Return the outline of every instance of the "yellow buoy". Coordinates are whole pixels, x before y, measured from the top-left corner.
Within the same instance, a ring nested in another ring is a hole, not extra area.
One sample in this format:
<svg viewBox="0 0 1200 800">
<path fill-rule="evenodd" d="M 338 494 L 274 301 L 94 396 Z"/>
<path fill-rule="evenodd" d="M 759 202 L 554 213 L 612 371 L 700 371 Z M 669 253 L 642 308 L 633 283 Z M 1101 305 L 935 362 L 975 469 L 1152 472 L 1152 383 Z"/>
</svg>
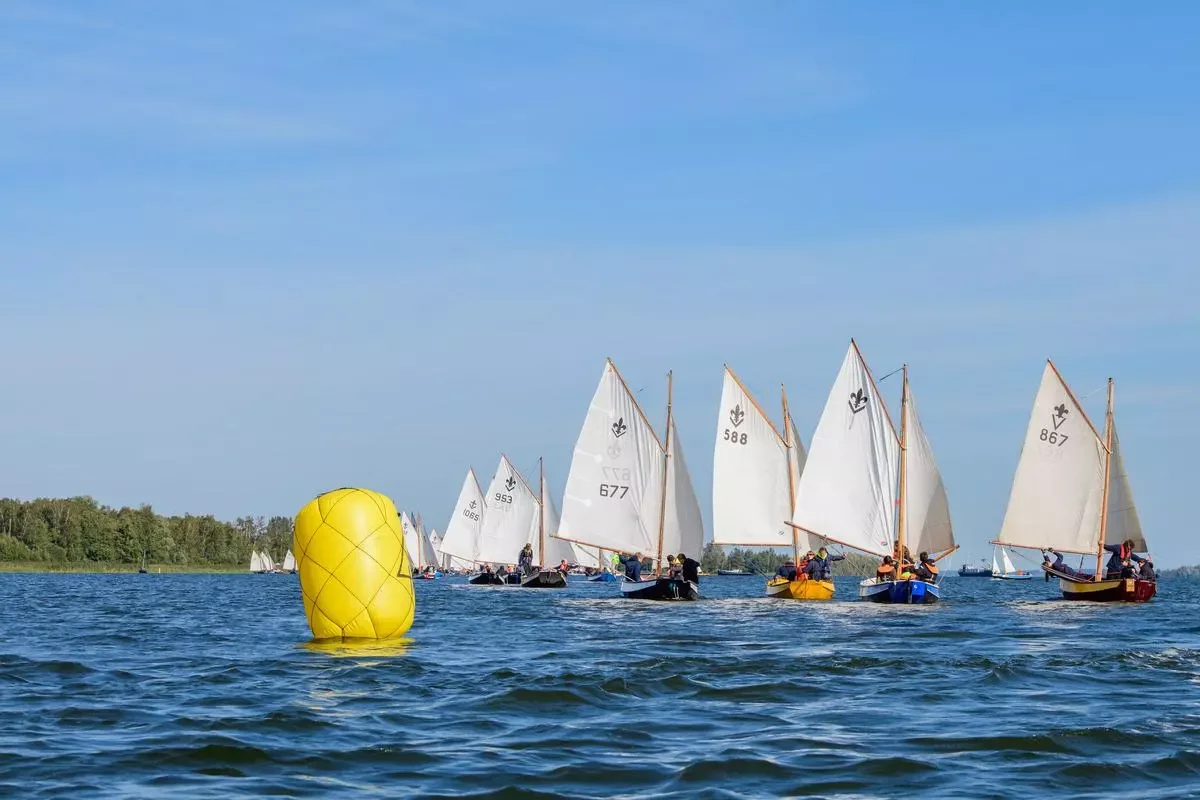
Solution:
<svg viewBox="0 0 1200 800">
<path fill-rule="evenodd" d="M 300 510 L 295 520 L 293 542 L 306 616 L 315 639 L 353 638 L 384 639 L 402 636 L 413 625 L 415 597 L 399 516 L 392 500 L 383 494 L 361 488 L 343 488 L 317 496 Z"/>
</svg>

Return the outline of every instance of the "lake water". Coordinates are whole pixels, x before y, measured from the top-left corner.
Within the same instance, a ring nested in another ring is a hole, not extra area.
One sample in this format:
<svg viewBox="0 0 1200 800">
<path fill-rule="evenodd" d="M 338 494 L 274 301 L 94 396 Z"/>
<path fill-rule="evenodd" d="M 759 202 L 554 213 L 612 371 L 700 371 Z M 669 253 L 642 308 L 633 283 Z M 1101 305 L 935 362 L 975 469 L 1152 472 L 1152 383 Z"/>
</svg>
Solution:
<svg viewBox="0 0 1200 800">
<path fill-rule="evenodd" d="M 1167 580 L 1150 605 L 1092 605 L 1055 601 L 1055 584 L 947 578 L 944 603 L 933 607 L 884 607 L 855 601 L 855 579 L 838 580 L 839 600 L 823 604 L 765 600 L 760 578 L 706 577 L 701 602 L 665 604 L 620 599 L 615 585 L 579 581 L 561 592 L 466 586 L 462 579 L 419 581 L 417 619 L 407 643 L 356 648 L 310 644 L 295 575 L 0 575 L 0 797 L 395 797 L 401 796 L 746 797 L 894 797 L 903 793 L 974 798 L 1200 796 L 1200 583 Z"/>
</svg>

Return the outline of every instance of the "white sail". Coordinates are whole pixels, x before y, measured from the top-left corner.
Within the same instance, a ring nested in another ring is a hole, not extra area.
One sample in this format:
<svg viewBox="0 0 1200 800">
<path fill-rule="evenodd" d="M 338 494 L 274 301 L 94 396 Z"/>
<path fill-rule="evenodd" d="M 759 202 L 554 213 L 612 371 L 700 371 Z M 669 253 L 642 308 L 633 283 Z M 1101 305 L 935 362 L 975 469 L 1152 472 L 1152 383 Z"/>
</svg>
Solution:
<svg viewBox="0 0 1200 800">
<path fill-rule="evenodd" d="M 932 555 L 952 549 L 955 545 L 946 491 L 929 442 L 918 416 L 911 389 L 908 389 L 904 412 L 906 416 L 906 481 L 904 505 L 906 518 L 905 545 L 914 556 L 924 551 Z"/>
<path fill-rule="evenodd" d="M 663 545 L 662 556 L 664 563 L 667 554 L 682 553 L 698 561 L 702 554 L 705 536 L 704 525 L 699 506 L 686 464 L 678 431 L 672 417 L 668 433 L 667 486 L 667 501 L 663 521 Z"/>
<path fill-rule="evenodd" d="M 565 560 L 569 564 L 579 563 L 576 553 L 576 545 L 550 535 L 552 531 L 558 531 L 560 524 L 560 516 L 543 475 L 541 479 L 541 500 L 543 517 L 540 528 L 535 518 L 533 534 L 535 557 L 535 563 L 547 568 L 555 567 Z M 540 552 L 540 543 L 544 539 L 546 551 L 544 555 Z"/>
<path fill-rule="evenodd" d="M 790 516 L 793 487 L 789 487 L 789 458 L 795 457 L 758 404 L 730 369 L 726 366 L 718 416 L 713 465 L 713 539 L 714 543 L 790 547 L 793 542 L 792 529 L 785 523 Z"/>
<path fill-rule="evenodd" d="M 285 556 L 282 567 L 283 570 L 289 572 L 296 570 L 296 562 L 292 551 L 288 549 Z"/>
<path fill-rule="evenodd" d="M 421 567 L 421 554 L 420 538 L 415 525 L 407 511 L 400 513 L 401 523 L 405 547 L 412 570 Z"/>
<path fill-rule="evenodd" d="M 1000 549 L 1002 560 L 1003 574 L 1008 575 L 1016 574 L 1017 571 L 1012 561 L 1008 552 L 1005 548 L 1001 547 Z"/>
<path fill-rule="evenodd" d="M 790 497 L 795 498 L 798 493 L 799 482 L 807 461 L 807 454 L 789 412 L 785 421 L 785 436 L 788 436 L 788 457 L 791 464 L 791 474 L 792 488 Z M 788 527 L 795 537 L 795 546 L 797 551 L 802 554 L 808 550 L 812 550 L 825 544 L 824 540 L 814 536 L 810 536 L 806 531 Z M 786 519 L 791 517 L 791 510 L 789 506 Z"/>
<path fill-rule="evenodd" d="M 460 560 L 461 564 L 468 567 L 475 562 L 479 561 L 478 548 L 479 537 L 486 509 L 484 499 L 473 469 L 469 469 L 465 478 L 441 544 L 442 552 Z"/>
<path fill-rule="evenodd" d="M 437 566 L 439 563 L 439 555 L 430 534 L 423 530 L 423 526 L 418 526 L 418 531 L 420 535 L 420 542 L 422 550 L 422 566 Z"/>
<path fill-rule="evenodd" d="M 581 431 L 575 446 L 563 502 L 562 516 L 557 535 L 561 538 L 610 550 L 632 553 L 654 554 L 657 547 L 663 463 L 663 449 L 652 428 L 617 372 L 612 362 L 608 361 L 590 405 Z"/>
<path fill-rule="evenodd" d="M 1106 529 L 1106 544 L 1119 544 L 1128 539 L 1134 542 L 1133 550 L 1144 552 L 1149 549 L 1143 533 L 1120 448 L 1115 421 L 1112 424 L 1112 446 L 1109 471 L 1109 490 Z"/>
<path fill-rule="evenodd" d="M 480 561 L 496 564 L 517 565 L 522 547 L 536 538 L 538 505 L 538 497 L 506 456 L 502 457 L 486 494 L 487 511 L 480 534 L 478 556 Z"/>
<path fill-rule="evenodd" d="M 1104 479 L 1105 446 L 1053 365 L 1047 362 L 1034 404 L 1016 471 L 1002 527 L 997 539 L 1000 543 L 1034 549 L 1049 548 L 1074 553 L 1093 554 L 1098 551 L 1099 529 Z"/>
<path fill-rule="evenodd" d="M 250 561 L 249 571 L 255 573 L 264 571 L 262 563 L 262 558 L 258 551 L 254 550 L 252 553 Z"/>
<path fill-rule="evenodd" d="M 852 342 L 828 398 L 812 440 L 797 492 L 791 521 L 802 528 L 858 550 L 879 555 L 889 555 L 894 543 L 899 443 L 881 398 L 877 393 L 866 365 Z"/>
<path fill-rule="evenodd" d="M 571 545 L 574 555 L 573 563 L 583 567 L 589 567 L 595 569 L 599 569 L 607 564 L 607 558 L 602 562 L 599 549 L 597 548 L 571 543 Z"/>
<path fill-rule="evenodd" d="M 997 560 L 996 554 L 998 548 L 994 547 L 993 551 L 992 568 L 992 573 L 994 576 L 1003 574 L 1000 566 Z"/>
</svg>

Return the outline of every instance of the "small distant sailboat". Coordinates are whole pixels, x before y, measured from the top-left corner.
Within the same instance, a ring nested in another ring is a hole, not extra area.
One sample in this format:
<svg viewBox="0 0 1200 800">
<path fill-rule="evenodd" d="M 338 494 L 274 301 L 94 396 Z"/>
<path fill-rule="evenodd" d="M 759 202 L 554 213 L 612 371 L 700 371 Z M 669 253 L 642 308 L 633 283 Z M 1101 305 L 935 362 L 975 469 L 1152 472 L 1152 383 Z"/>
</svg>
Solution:
<svg viewBox="0 0 1200 800">
<path fill-rule="evenodd" d="M 263 554 L 261 554 L 256 550 L 252 550 L 249 569 L 250 573 L 259 574 L 265 573 L 267 569 Z"/>
<path fill-rule="evenodd" d="M 468 570 L 480 563 L 479 552 L 479 540 L 486 509 L 483 494 L 473 469 L 469 468 L 441 543 L 442 558 L 447 558 L 452 566 Z M 469 582 L 473 584 L 491 583 L 492 576 L 486 571 L 470 576 Z"/>
<path fill-rule="evenodd" d="M 1047 360 L 1027 429 L 1001 530 L 993 544 L 1095 556 L 1094 573 L 1073 570 L 1063 572 L 1043 567 L 1045 573 L 1058 578 L 1063 598 L 1070 600 L 1145 602 L 1156 596 L 1156 581 L 1107 575 L 1104 568 L 1105 546 L 1133 541 L 1133 551 L 1148 551 L 1121 452 L 1114 418 L 1114 385 L 1111 377 L 1107 384 L 1107 404 L 1104 433 L 1100 434 L 1053 363 Z"/>
<path fill-rule="evenodd" d="M 415 523 L 406 510 L 400 513 L 400 518 L 405 548 L 413 575 L 419 574 L 421 566 L 422 551 L 419 534 Z"/>
<path fill-rule="evenodd" d="M 1032 573 L 1024 572 L 1016 569 L 1007 551 L 1002 545 L 994 549 L 993 553 L 991 577 L 996 579 L 1013 580 L 1029 580 L 1033 578 Z M 1001 557 L 998 562 L 996 555 L 998 551 Z"/>
<path fill-rule="evenodd" d="M 906 365 L 902 367 L 901 431 L 897 434 L 878 388 L 856 343 L 853 339 L 812 439 L 811 450 L 799 483 L 791 525 L 803 532 L 876 556 L 904 555 L 910 545 L 915 552 L 927 551 L 936 561 L 956 550 L 944 486 L 929 443 L 918 418 L 909 385 Z M 915 578 L 902 580 L 868 578 L 859 584 L 860 599 L 881 603 L 934 603 L 942 592 L 937 582 Z"/>
<path fill-rule="evenodd" d="M 143 555 L 140 567 L 139 566 L 138 573 L 141 574 L 148 574 L 148 571 L 146 567 L 146 554 L 143 550 Z"/>
<path fill-rule="evenodd" d="M 289 548 L 285 556 L 282 566 L 283 573 L 284 572 L 296 575 L 297 569 L 296 561 L 292 552 Z"/>
<path fill-rule="evenodd" d="M 800 553 L 809 549 L 808 534 L 798 529 L 789 527 L 785 521 L 792 513 L 796 490 L 807 456 L 797 434 L 788 409 L 786 394 L 781 385 L 784 434 L 780 434 L 758 402 L 731 369 L 725 366 L 713 465 L 713 542 L 719 544 L 792 548 L 794 564 L 800 564 Z M 798 600 L 828 600 L 834 596 L 833 580 L 809 580 L 806 575 L 794 580 L 771 575 L 764 588 L 768 597 Z M 717 575 L 748 575 L 753 573 L 742 570 L 718 570 Z"/>
<path fill-rule="evenodd" d="M 693 558 L 701 554 L 704 537 L 703 524 L 671 411 L 672 377 L 668 372 L 666 441 L 662 443 L 613 362 L 607 360 L 575 447 L 564 495 L 561 525 L 552 535 L 568 541 L 619 553 L 655 555 L 655 577 L 649 580 L 620 582 L 621 595 L 637 599 L 668 600 L 698 600 L 700 587 L 692 581 L 661 575 L 665 555 L 682 552 Z"/>
</svg>

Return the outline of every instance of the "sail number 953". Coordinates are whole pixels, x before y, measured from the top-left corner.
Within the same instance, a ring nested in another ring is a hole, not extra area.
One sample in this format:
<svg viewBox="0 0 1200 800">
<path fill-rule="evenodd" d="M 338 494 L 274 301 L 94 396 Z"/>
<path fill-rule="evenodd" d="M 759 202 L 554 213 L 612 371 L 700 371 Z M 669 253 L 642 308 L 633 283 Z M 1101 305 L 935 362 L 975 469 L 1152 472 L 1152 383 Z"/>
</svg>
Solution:
<svg viewBox="0 0 1200 800">
<path fill-rule="evenodd" d="M 1065 434 L 1060 434 L 1056 432 L 1043 428 L 1040 433 L 1040 440 L 1060 447 L 1065 444 L 1069 437 Z"/>
<path fill-rule="evenodd" d="M 745 433 L 739 433 L 726 428 L 724 431 L 723 439 L 732 443 L 744 445 L 748 443 L 748 435 Z"/>
</svg>

